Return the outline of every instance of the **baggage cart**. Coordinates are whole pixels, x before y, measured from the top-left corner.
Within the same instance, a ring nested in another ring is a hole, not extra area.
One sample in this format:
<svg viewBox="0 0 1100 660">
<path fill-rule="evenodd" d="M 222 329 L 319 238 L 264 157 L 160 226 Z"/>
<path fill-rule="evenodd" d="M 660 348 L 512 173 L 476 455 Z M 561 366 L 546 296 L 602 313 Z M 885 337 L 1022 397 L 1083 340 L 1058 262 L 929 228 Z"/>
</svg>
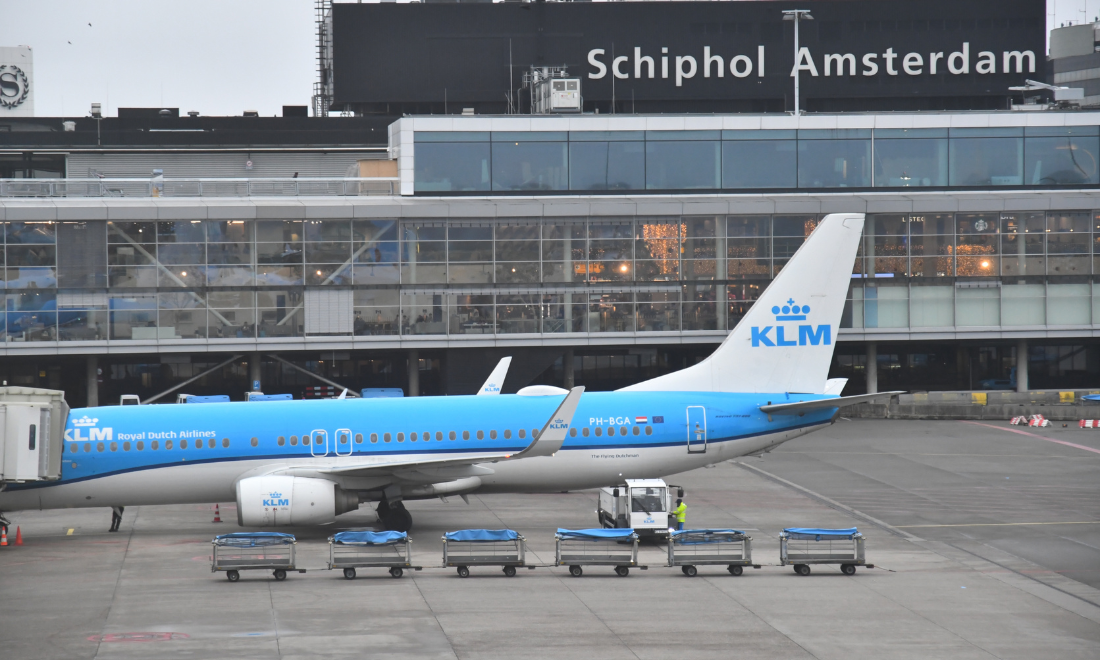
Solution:
<svg viewBox="0 0 1100 660">
<path fill-rule="evenodd" d="M 730 529 L 700 529 L 672 531 L 668 545 L 668 566 L 680 566 L 683 573 L 690 578 L 697 574 L 697 566 L 706 565 L 725 565 L 730 573 L 735 576 L 741 576 L 745 567 L 761 568 L 752 562 L 751 537 L 741 531 Z"/>
<path fill-rule="evenodd" d="M 443 536 L 444 545 L 443 566 L 448 567 L 456 567 L 459 576 L 465 578 L 469 576 L 469 566 L 501 566 L 506 577 L 515 577 L 517 567 L 526 566 L 525 556 L 526 550 L 525 537 L 512 530 L 467 529 L 449 532 Z"/>
<path fill-rule="evenodd" d="M 796 573 L 803 576 L 810 575 L 810 564 L 838 564 L 845 575 L 855 575 L 857 565 L 874 569 L 874 564 L 866 564 L 865 559 L 864 537 L 854 527 L 845 529 L 787 528 L 780 535 L 780 561 L 783 566 L 792 565 Z"/>
<path fill-rule="evenodd" d="M 238 582 L 241 570 L 271 570 L 276 580 L 280 581 L 285 580 L 288 571 L 306 572 L 306 570 L 296 568 L 296 538 L 290 534 L 270 532 L 240 532 L 217 536 L 213 539 L 212 572 L 225 571 L 230 582 Z"/>
<path fill-rule="evenodd" d="M 366 531 L 344 531 L 329 537 L 329 570 L 342 570 L 345 578 L 350 580 L 356 578 L 356 568 L 388 568 L 391 576 L 395 578 L 401 578 L 405 569 L 422 570 L 420 566 L 411 566 L 411 540 L 405 532 L 387 531 L 382 532 Z"/>
<path fill-rule="evenodd" d="M 555 536 L 556 544 L 555 565 L 559 566 L 568 565 L 571 576 L 580 577 L 583 573 L 583 566 L 601 565 L 614 566 L 617 575 L 624 577 L 628 576 L 630 567 L 638 567 L 644 570 L 649 567 L 637 565 L 639 537 L 632 528 L 567 530 L 559 528 Z"/>
</svg>

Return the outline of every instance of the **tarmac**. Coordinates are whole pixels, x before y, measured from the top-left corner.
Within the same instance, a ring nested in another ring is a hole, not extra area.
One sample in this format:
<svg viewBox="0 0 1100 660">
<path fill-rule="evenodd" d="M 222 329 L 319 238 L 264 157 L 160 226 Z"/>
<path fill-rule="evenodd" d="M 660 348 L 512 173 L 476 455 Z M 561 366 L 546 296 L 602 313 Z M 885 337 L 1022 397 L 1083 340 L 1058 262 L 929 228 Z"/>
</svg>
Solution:
<svg viewBox="0 0 1100 660">
<path fill-rule="evenodd" d="M 395 580 L 382 570 L 361 569 L 355 581 L 322 569 L 327 559 L 327 536 L 340 529 L 371 527 L 376 519 L 367 508 L 340 517 L 333 527 L 282 530 L 298 534 L 299 565 L 310 569 L 278 583 L 266 572 L 245 572 L 237 584 L 210 570 L 210 538 L 237 530 L 233 503 L 221 503 L 222 524 L 212 523 L 212 506 L 127 507 L 120 533 L 109 534 L 110 511 L 99 509 L 12 513 L 13 525 L 21 525 L 25 546 L 0 548 L 0 657 L 9 658 L 404 658 L 931 658 L 1100 658 L 1100 430 L 1017 429 L 1002 422 L 843 420 L 823 431 L 790 442 L 762 458 L 746 458 L 666 478 L 686 489 L 690 527 L 734 527 L 753 536 L 754 559 L 765 566 L 734 578 L 722 567 L 705 567 L 692 579 L 665 565 L 664 545 L 644 543 L 640 560 L 650 568 L 620 579 L 609 568 L 593 567 L 575 579 L 563 568 L 540 568 L 508 578 L 497 568 L 473 568 L 467 580 L 441 567 L 443 531 L 473 527 L 512 528 L 527 536 L 529 562 L 552 562 L 554 528 L 596 525 L 594 491 L 552 494 L 471 496 L 469 506 L 458 499 L 411 502 L 414 560 L 426 568 Z M 846 578 L 836 567 L 818 566 L 805 578 L 778 564 L 778 532 L 788 526 L 857 527 L 866 536 L 867 560 L 877 565 Z"/>
</svg>

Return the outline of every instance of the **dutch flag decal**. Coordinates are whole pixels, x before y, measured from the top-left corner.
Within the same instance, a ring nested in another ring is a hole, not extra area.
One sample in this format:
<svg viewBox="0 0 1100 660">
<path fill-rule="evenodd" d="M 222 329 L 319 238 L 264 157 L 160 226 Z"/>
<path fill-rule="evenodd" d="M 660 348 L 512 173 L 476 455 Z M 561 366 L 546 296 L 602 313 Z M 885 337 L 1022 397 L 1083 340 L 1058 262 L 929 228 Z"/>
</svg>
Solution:
<svg viewBox="0 0 1100 660">
<path fill-rule="evenodd" d="M 638 424 L 644 424 L 648 423 L 648 418 L 644 416 L 636 416 L 635 419 L 635 423 Z"/>
</svg>

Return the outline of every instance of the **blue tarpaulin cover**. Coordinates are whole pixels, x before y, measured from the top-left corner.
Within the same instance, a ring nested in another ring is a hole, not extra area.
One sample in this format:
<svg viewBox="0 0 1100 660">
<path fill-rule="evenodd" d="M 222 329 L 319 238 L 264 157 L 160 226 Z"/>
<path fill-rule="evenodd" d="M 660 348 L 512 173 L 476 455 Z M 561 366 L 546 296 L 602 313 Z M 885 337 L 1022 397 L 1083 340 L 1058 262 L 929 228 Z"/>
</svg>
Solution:
<svg viewBox="0 0 1100 660">
<path fill-rule="evenodd" d="M 823 536 L 830 539 L 845 538 L 851 538 L 859 532 L 856 527 L 845 529 L 794 528 L 788 528 L 784 529 L 790 538 L 800 540 L 812 540 L 821 541 Z"/>
<path fill-rule="evenodd" d="M 1100 394 L 1091 394 L 1089 395 L 1083 395 L 1081 398 L 1085 400 L 1094 401 L 1100 401 Z"/>
<path fill-rule="evenodd" d="M 515 531 L 506 529 L 498 530 L 476 529 L 466 529 L 446 533 L 445 538 L 449 541 L 487 542 L 498 541 L 510 541 L 518 539 L 521 536 Z"/>
<path fill-rule="evenodd" d="M 556 535 L 560 538 L 565 539 L 592 540 L 619 539 L 627 539 L 635 536 L 635 531 L 631 528 L 619 528 L 607 529 L 599 528 L 576 530 L 571 530 L 559 528 Z"/>
<path fill-rule="evenodd" d="M 215 537 L 214 542 L 218 545 L 243 546 L 255 546 L 289 544 L 296 542 L 295 536 L 291 534 L 271 532 L 238 532 Z"/>
<path fill-rule="evenodd" d="M 675 543 L 686 545 L 727 542 L 738 540 L 733 537 L 739 537 L 745 535 L 742 531 L 730 529 L 699 529 L 697 530 L 678 530 L 671 533 L 672 538 Z"/>
<path fill-rule="evenodd" d="M 406 541 L 408 536 L 406 532 L 388 531 L 379 532 L 367 531 L 346 531 L 335 534 L 332 538 L 335 543 L 346 544 L 391 545 Z"/>
</svg>

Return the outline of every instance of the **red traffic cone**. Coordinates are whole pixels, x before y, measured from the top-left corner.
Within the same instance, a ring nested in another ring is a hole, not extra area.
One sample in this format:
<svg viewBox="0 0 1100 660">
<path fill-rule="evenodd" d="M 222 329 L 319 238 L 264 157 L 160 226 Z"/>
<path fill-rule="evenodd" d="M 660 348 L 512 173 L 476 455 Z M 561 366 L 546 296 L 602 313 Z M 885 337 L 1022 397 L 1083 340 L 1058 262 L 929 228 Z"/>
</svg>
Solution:
<svg viewBox="0 0 1100 660">
<path fill-rule="evenodd" d="M 0 546 L 9 546 L 7 535 L 7 526 L 0 526 Z"/>
<path fill-rule="evenodd" d="M 219 504 L 215 504 L 215 513 L 214 520 L 211 522 L 218 523 L 222 522 L 220 515 L 220 509 Z"/>
<path fill-rule="evenodd" d="M 21 532 L 21 528 L 17 527 L 16 537 L 14 545 L 18 546 L 22 546 L 23 542 Z"/>
</svg>

